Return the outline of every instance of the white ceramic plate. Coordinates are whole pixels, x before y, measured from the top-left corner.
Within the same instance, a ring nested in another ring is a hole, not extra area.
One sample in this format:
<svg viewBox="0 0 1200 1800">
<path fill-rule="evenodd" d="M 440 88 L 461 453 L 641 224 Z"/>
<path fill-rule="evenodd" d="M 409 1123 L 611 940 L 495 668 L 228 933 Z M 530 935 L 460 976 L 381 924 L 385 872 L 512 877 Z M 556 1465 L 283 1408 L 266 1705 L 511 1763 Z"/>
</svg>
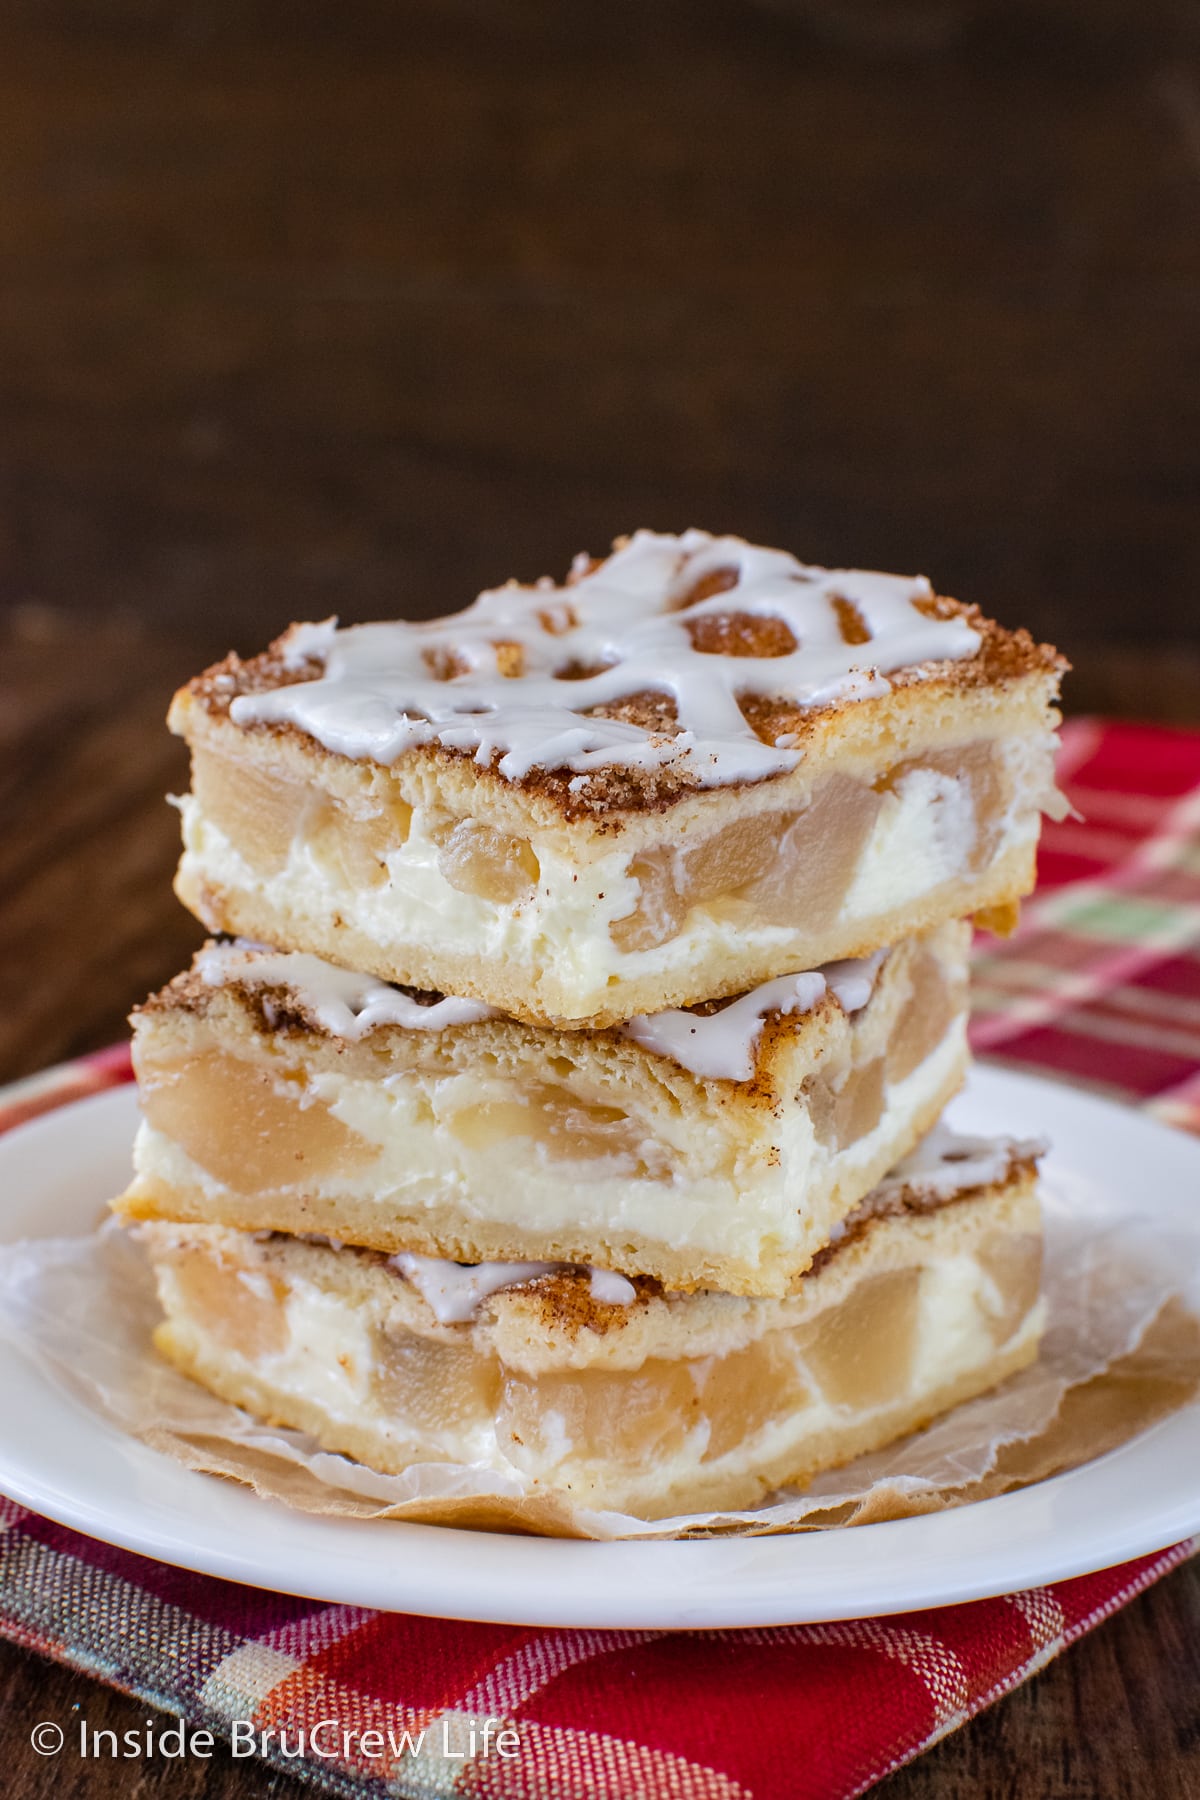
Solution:
<svg viewBox="0 0 1200 1800">
<path fill-rule="evenodd" d="M 618 1544 L 526 1538 L 395 1522 L 334 1520 L 293 1512 L 225 1482 L 197 1475 L 120 1434 L 10 1348 L 0 1343 L 0 1490 L 42 1514 L 103 1540 L 193 1570 L 326 1601 L 473 1620 L 583 1627 L 666 1628 L 756 1626 L 876 1615 L 996 1595 L 1083 1573 L 1161 1548 L 1200 1531 L 1200 1405 L 1192 1405 L 1103 1459 L 1024 1491 L 946 1513 L 843 1531 L 752 1539 Z M 1049 1178 L 1070 1178 L 1073 1192 L 1169 1222 L 1200 1205 L 1200 1142 L 1059 1084 L 981 1068 L 951 1111 L 955 1124 L 968 1131 L 1050 1136 Z M 0 1240 L 87 1232 L 127 1177 L 137 1100 L 125 1087 L 62 1109 L 0 1138 Z"/>
</svg>

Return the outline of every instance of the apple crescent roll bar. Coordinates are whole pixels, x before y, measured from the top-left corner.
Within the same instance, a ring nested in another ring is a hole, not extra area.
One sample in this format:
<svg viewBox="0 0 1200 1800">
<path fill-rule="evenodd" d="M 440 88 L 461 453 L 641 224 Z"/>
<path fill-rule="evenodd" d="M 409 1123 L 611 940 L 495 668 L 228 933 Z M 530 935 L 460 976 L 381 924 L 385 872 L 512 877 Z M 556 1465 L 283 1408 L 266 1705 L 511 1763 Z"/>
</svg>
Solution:
<svg viewBox="0 0 1200 1800">
<path fill-rule="evenodd" d="M 495 1014 L 478 1001 L 418 994 L 297 954 L 234 943 L 213 944 L 135 1016 L 134 1057 L 143 1107 L 132 1186 L 115 1205 L 124 1216 L 311 1234 L 382 1252 L 405 1250 L 468 1262 L 532 1259 L 577 1262 L 658 1279 L 672 1289 L 718 1288 L 733 1294 L 783 1294 L 862 1198 L 932 1125 L 965 1075 L 968 924 L 956 920 L 863 959 L 778 978 L 732 1000 L 646 1015 L 591 1033 L 536 1026 Z"/>
<path fill-rule="evenodd" d="M 934 592 L 925 579 L 814 567 L 732 537 L 638 531 L 599 563 L 579 558 L 565 584 L 510 585 L 482 594 L 466 611 L 427 623 L 297 624 L 253 661 L 231 656 L 176 694 L 169 721 L 192 749 L 192 788 L 180 802 L 185 842 L 176 891 L 210 929 L 302 950 L 396 983 L 477 1000 L 532 1023 L 599 1027 L 740 992 L 784 974 L 855 956 L 966 914 L 1006 929 L 1032 884 L 1041 813 L 1059 807 L 1052 771 L 1060 656 Z"/>
</svg>

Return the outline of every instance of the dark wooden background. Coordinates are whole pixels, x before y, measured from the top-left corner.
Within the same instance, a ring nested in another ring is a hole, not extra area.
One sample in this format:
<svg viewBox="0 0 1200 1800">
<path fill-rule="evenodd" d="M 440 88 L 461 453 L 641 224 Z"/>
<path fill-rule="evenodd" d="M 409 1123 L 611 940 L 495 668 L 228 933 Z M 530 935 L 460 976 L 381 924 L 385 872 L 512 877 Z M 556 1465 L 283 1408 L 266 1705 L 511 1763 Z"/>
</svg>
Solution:
<svg viewBox="0 0 1200 1800">
<path fill-rule="evenodd" d="M 500 577 L 548 572 L 636 524 L 732 529 L 823 561 L 925 571 L 943 588 L 1057 640 L 1075 659 L 1070 705 L 1200 723 L 1200 12 L 1182 0 L 897 0 L 604 0 L 326 1 L 9 0 L 0 12 L 0 1080 L 116 1037 L 128 1005 L 175 970 L 199 935 L 168 892 L 177 829 L 160 796 L 185 776 L 160 720 L 172 685 L 231 646 L 251 652 L 294 617 L 447 611 Z M 1200 1575 L 1182 1571 L 1025 1690 L 890 1784 L 911 1796 L 1185 1797 L 1200 1792 Z M 7 1795 L 292 1792 L 243 1764 L 141 1773 L 41 1763 L 26 1747 L 29 1725 L 81 1703 L 96 1725 L 137 1720 L 141 1710 L 8 1648 L 0 1650 Z"/>
<path fill-rule="evenodd" d="M 520 0 L 345 0 L 344 4 L 9 0 L 0 18 L 0 578 L 6 601 L 168 623 L 204 652 L 253 647 L 291 618 L 338 611 L 348 619 L 453 607 L 496 578 L 553 570 L 635 524 L 731 528 L 823 560 L 913 570 L 1070 646 L 1091 684 L 1099 649 L 1200 651 L 1200 13 L 1180 0 L 896 0 L 609 0 L 602 6 Z"/>
</svg>

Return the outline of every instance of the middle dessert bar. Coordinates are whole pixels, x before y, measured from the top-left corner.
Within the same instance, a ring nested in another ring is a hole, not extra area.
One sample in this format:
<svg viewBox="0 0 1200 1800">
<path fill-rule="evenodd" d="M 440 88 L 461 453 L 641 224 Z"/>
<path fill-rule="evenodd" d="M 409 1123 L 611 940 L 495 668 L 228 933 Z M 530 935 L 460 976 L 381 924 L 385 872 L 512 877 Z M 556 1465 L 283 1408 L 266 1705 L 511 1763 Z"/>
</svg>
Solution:
<svg viewBox="0 0 1200 1800">
<path fill-rule="evenodd" d="M 123 1215 L 325 1236 L 387 1254 L 401 1249 L 466 1262 L 527 1259 L 579 1263 L 656 1278 L 672 1289 L 778 1296 L 807 1268 L 857 1202 L 930 1128 L 965 1075 L 968 924 L 954 921 L 863 960 L 780 978 L 733 1000 L 637 1018 L 585 1034 L 530 1025 L 492 1013 L 478 1002 L 421 995 L 297 954 L 215 943 L 136 1015 L 134 1053 L 145 1116 L 135 1150 L 136 1179 L 117 1205 Z"/>
</svg>

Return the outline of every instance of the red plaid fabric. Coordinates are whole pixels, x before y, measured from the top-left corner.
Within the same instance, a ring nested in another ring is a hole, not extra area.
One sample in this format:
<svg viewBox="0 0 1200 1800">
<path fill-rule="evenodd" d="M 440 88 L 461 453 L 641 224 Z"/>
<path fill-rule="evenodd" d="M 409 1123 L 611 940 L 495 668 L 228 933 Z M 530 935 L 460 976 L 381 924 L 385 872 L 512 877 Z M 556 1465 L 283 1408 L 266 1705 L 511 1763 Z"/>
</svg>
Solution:
<svg viewBox="0 0 1200 1800">
<path fill-rule="evenodd" d="M 452 1794 L 510 1800 L 613 1800 L 662 1793 L 689 1800 L 850 1800 L 1028 1678 L 1053 1656 L 1200 1548 L 1200 1539 L 1097 1574 L 998 1599 L 892 1618 L 743 1632 L 597 1632 L 470 1625 L 321 1605 L 189 1574 L 101 1545 L 0 1500 L 0 1633 L 97 1677 L 228 1741 L 335 1794 L 359 1797 Z M 1150 1105 L 1162 1115 L 1200 1130 L 1200 736 L 1080 720 L 1064 732 L 1062 782 L 1082 818 L 1046 828 L 1042 888 L 1013 940 L 980 946 L 974 1040 L 978 1051 Z M 123 1047 L 29 1080 L 0 1096 L 0 1128 L 130 1077 Z"/>
<path fill-rule="evenodd" d="M 1044 825 L 1037 895 L 1025 905 L 1020 931 L 1009 941 L 984 940 L 974 966 L 975 1052 L 1016 1065 L 1044 1070 L 1124 1099 L 1141 1101 L 1172 1122 L 1200 1131 L 1200 734 L 1083 720 L 1070 723 L 1064 731 L 1059 780 L 1079 817 Z"/>
</svg>

